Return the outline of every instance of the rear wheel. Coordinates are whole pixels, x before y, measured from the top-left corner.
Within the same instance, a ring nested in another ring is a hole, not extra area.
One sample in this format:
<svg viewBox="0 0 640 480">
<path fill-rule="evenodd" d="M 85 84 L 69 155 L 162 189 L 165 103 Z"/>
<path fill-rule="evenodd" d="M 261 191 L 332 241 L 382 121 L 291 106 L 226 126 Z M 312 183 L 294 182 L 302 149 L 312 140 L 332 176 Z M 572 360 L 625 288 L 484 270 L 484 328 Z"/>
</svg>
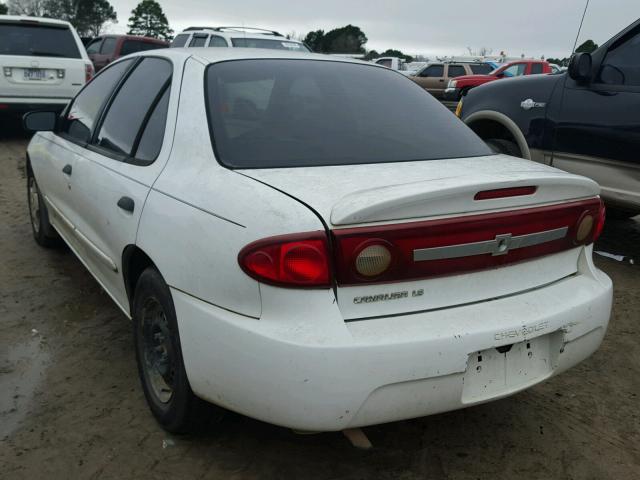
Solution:
<svg viewBox="0 0 640 480">
<path fill-rule="evenodd" d="M 165 430 L 174 433 L 186 433 L 214 418 L 221 419 L 223 410 L 208 404 L 194 395 L 188 381 L 183 360 L 175 311 L 170 291 L 159 272 L 154 268 L 148 268 L 141 275 L 136 285 L 133 309 L 133 329 L 138 370 L 145 396 L 152 413 Z"/>
<path fill-rule="evenodd" d="M 494 153 L 504 154 L 516 157 L 522 157 L 520 150 L 516 143 L 512 141 L 504 139 L 488 139 L 484 141 Z"/>
<path fill-rule="evenodd" d="M 30 217 L 30 221 L 34 238 L 39 245 L 46 248 L 58 247 L 61 243 L 61 240 L 50 223 L 47 208 L 39 189 L 36 179 L 30 169 L 28 169 L 27 180 L 27 198 Z"/>
</svg>

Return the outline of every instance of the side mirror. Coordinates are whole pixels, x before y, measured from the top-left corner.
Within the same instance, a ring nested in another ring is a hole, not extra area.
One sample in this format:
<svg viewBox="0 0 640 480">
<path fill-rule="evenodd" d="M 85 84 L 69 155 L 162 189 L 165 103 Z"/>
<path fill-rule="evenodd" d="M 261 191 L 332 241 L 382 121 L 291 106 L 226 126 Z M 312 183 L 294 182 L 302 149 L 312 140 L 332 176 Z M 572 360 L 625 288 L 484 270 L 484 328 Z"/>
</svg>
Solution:
<svg viewBox="0 0 640 480">
<path fill-rule="evenodd" d="M 588 83 L 591 81 L 592 71 L 592 58 L 590 53 L 582 52 L 584 53 L 577 53 L 572 56 L 568 69 L 569 77 L 579 83 Z"/>
<path fill-rule="evenodd" d="M 26 130 L 31 132 L 46 131 L 52 131 L 55 129 L 58 116 L 57 113 L 49 111 L 36 111 L 26 113 L 23 117 L 23 125 Z"/>
</svg>

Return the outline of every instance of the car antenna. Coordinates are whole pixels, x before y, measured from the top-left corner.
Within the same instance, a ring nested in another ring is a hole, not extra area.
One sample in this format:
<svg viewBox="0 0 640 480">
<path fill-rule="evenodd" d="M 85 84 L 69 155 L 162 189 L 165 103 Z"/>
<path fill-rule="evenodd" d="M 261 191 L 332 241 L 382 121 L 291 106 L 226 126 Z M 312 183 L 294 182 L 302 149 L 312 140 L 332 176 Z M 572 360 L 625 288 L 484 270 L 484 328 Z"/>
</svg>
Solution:
<svg viewBox="0 0 640 480">
<path fill-rule="evenodd" d="M 572 51 L 572 55 L 575 52 L 583 24 L 586 14 L 590 1 L 591 0 L 586 0 L 586 4 L 585 7 L 579 27 L 577 34 Z"/>
</svg>

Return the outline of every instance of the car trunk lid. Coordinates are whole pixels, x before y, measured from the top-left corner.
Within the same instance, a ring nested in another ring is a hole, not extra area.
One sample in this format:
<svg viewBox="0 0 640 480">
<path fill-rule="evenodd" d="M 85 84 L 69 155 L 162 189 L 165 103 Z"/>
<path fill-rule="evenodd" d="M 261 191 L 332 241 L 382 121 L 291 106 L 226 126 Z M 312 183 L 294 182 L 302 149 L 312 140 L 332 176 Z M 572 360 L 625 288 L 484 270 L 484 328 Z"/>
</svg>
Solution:
<svg viewBox="0 0 640 480">
<path fill-rule="evenodd" d="M 304 203 L 317 213 L 331 232 L 335 253 L 338 304 L 346 320 L 352 320 L 450 307 L 513 294 L 551 283 L 576 273 L 580 248 L 570 242 L 583 208 L 581 201 L 598 196 L 598 186 L 592 180 L 567 174 L 546 166 L 506 156 L 490 156 L 453 160 L 288 169 L 246 170 L 242 173 L 282 191 Z M 389 243 L 401 270 L 387 280 L 384 276 L 367 279 L 354 271 L 354 256 L 371 242 L 377 245 Z M 506 245 L 506 252 L 498 251 Z"/>
</svg>

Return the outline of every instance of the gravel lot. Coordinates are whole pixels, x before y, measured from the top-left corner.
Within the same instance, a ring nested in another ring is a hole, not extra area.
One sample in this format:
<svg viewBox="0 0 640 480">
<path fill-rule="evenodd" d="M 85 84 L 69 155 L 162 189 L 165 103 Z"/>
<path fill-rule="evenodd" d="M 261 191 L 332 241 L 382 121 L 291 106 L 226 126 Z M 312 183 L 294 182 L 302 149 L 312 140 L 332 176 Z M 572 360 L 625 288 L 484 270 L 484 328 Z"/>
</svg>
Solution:
<svg viewBox="0 0 640 480">
<path fill-rule="evenodd" d="M 43 251 L 32 240 L 26 204 L 24 166 L 26 139 L 16 134 L 0 140 L 0 473 L 1 478 L 173 478 L 396 479 L 514 479 L 571 479 L 640 478 L 640 266 L 640 225 L 637 221 L 609 222 L 598 249 L 636 259 L 635 265 L 598 256 L 597 264 L 614 279 L 615 305 L 609 332 L 601 349 L 594 356 L 571 371 L 509 399 L 456 412 L 364 429 L 374 445 L 373 451 L 358 451 L 339 433 L 305 436 L 233 414 L 221 425 L 208 427 L 200 435 L 175 437 L 162 431 L 150 415 L 137 379 L 130 324 L 69 250 Z"/>
</svg>

